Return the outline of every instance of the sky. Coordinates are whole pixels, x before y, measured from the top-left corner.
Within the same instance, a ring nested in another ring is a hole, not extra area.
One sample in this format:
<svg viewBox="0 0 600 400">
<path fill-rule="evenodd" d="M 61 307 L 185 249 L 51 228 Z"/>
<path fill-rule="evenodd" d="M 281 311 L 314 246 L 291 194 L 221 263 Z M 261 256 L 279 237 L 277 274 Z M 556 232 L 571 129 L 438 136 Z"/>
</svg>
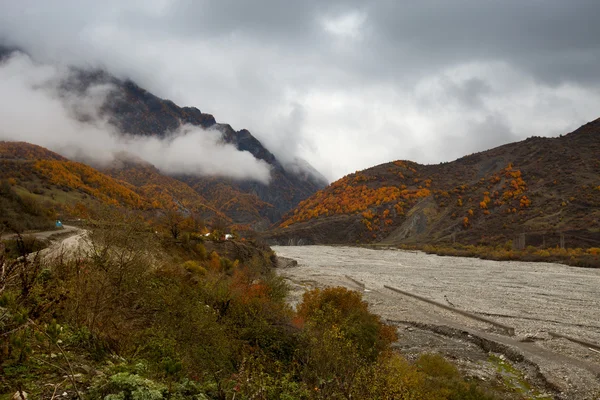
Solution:
<svg viewBox="0 0 600 400">
<path fill-rule="evenodd" d="M 363 168 L 398 159 L 407 159 L 422 163 L 442 162 L 532 136 L 558 136 L 600 116 L 600 25 L 596 21 L 600 8 L 598 0 L 435 0 L 411 1 L 389 0 L 358 1 L 194 0 L 52 0 L 0 0 L 0 43 L 23 47 L 39 64 L 56 66 L 101 67 L 120 77 L 129 78 L 155 94 L 183 106 L 194 106 L 238 130 L 246 127 L 284 162 L 303 157 L 331 181 Z M 264 179 L 264 167 L 246 159 L 239 165 L 250 166 L 256 179 Z M 234 172 L 217 170 L 226 175 Z"/>
<path fill-rule="evenodd" d="M 73 160 L 80 161 L 102 168 L 118 166 L 124 159 L 149 162 L 163 172 L 169 174 L 188 174 L 206 176 L 219 176 L 242 180 L 254 180 L 266 184 L 270 182 L 271 168 L 266 162 L 256 159 L 250 152 L 238 151 L 234 145 L 223 143 L 219 132 L 185 124 L 161 138 L 154 136 L 140 136 L 124 135 L 100 113 L 100 108 L 115 89 L 111 84 L 93 85 L 83 93 L 65 92 L 60 85 L 71 76 L 73 70 L 50 64 L 40 64 L 24 53 L 13 53 L 0 67 L 0 140 L 23 141 L 43 146 Z"/>
</svg>

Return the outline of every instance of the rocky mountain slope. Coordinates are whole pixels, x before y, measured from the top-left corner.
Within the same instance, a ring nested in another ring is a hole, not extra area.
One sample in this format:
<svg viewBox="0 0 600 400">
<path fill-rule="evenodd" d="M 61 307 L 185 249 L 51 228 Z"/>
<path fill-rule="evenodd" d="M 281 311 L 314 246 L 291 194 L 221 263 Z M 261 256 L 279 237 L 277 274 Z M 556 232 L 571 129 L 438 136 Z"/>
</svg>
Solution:
<svg viewBox="0 0 600 400">
<path fill-rule="evenodd" d="M 209 204 L 216 214 L 223 214 L 226 219 L 260 230 L 268 227 L 301 201 L 327 185 L 327 181 L 311 167 L 300 162 L 290 166 L 284 165 L 257 139 L 247 129 L 236 131 L 229 124 L 218 123 L 212 115 L 204 113 L 194 107 L 179 107 L 171 101 L 159 98 L 129 80 L 119 79 L 103 71 L 75 70 L 59 87 L 65 96 L 75 93 L 82 94 L 93 85 L 108 84 L 112 88 L 100 110 L 100 115 L 105 118 L 123 134 L 164 137 L 186 124 L 218 131 L 224 143 L 232 144 L 240 151 L 248 151 L 257 159 L 266 162 L 272 171 L 269 184 L 248 180 L 236 180 L 218 177 L 209 177 L 192 174 L 183 176 L 172 176 L 188 188 L 196 192 L 200 204 Z M 124 170 L 112 167 L 102 171 L 139 188 L 140 177 L 146 176 L 143 186 L 150 184 L 153 178 L 164 180 L 143 161 L 141 162 L 128 162 Z M 6 61 L 17 49 L 0 46 L 0 62 Z M 187 193 L 183 198 L 173 197 L 172 202 L 197 201 Z M 82 121 L 90 116 L 80 115 Z M 156 190 L 160 185 L 154 182 Z"/>
<path fill-rule="evenodd" d="M 216 208 L 228 215 L 236 222 L 249 224 L 258 229 L 265 229 L 272 223 L 277 221 L 288 211 L 301 201 L 327 185 L 327 181 L 310 166 L 302 168 L 289 168 L 283 164 L 246 129 L 236 131 L 228 124 L 218 123 L 212 115 L 204 113 L 194 107 L 180 107 L 168 100 L 162 99 L 143 89 L 131 81 L 120 80 L 102 72 L 80 72 L 70 81 L 65 83 L 65 90 L 85 90 L 90 84 L 109 83 L 115 88 L 103 106 L 102 111 L 119 130 L 126 134 L 162 137 L 185 124 L 219 131 L 225 143 L 233 144 L 238 150 L 250 152 L 255 158 L 266 162 L 271 168 L 271 180 L 268 185 L 252 180 L 239 181 L 231 179 L 200 176 L 196 175 L 183 175 L 175 177 L 187 184 L 214 204 Z M 127 174 L 119 175 L 127 181 Z M 136 168 L 132 164 L 128 168 Z"/>
<path fill-rule="evenodd" d="M 509 241 L 520 247 L 531 245 L 582 247 L 600 247 L 600 118 L 583 126 L 570 134 L 555 138 L 534 137 L 437 165 L 421 165 L 408 161 L 396 161 L 370 168 L 342 178 L 303 202 L 284 217 L 278 228 L 269 233 L 272 243 L 365 243 L 378 242 L 390 244 L 456 242 L 472 244 L 503 244 Z"/>
</svg>

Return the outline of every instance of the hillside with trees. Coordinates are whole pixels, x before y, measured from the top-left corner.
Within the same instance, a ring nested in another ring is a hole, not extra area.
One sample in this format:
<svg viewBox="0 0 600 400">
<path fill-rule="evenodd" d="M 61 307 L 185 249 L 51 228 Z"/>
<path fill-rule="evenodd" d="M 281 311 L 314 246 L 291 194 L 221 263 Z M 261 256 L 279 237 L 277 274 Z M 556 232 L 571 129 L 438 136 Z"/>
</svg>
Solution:
<svg viewBox="0 0 600 400">
<path fill-rule="evenodd" d="M 163 174 L 151 164 L 139 159 L 119 158 L 111 165 L 100 170 L 79 162 L 69 160 L 42 147 L 22 142 L 0 142 L 0 181 L 2 185 L 0 208 L 4 230 L 20 231 L 51 228 L 55 219 L 86 219 L 96 209 L 110 207 L 126 212 L 133 212 L 167 230 L 178 232 L 185 228 L 202 227 L 207 223 L 223 227 L 252 236 L 253 229 L 269 227 L 269 222 L 263 217 L 273 210 L 274 206 L 261 200 L 256 196 L 226 183 L 220 178 L 203 178 L 187 177 L 192 187 L 183 180 Z M 207 199 L 198 193 L 210 193 Z"/>
<path fill-rule="evenodd" d="M 174 178 L 160 173 L 160 171 L 150 164 L 140 160 L 132 161 L 126 159 L 115 161 L 112 166 L 103 170 L 109 176 L 132 185 L 139 194 L 150 201 L 152 209 L 183 210 L 185 214 L 192 213 L 205 220 L 219 217 L 231 222 L 230 218 L 213 205 L 213 202 L 205 198 L 188 185 Z"/>
<path fill-rule="evenodd" d="M 480 400 L 521 399 L 520 393 L 498 378 L 486 382 L 462 375 L 457 367 L 439 355 L 424 354 L 411 362 L 391 347 L 398 340 L 396 329 L 370 312 L 360 293 L 337 287 L 309 290 L 295 310 L 286 302 L 287 284 L 274 273 L 275 253 L 259 243 L 188 234 L 177 240 L 167 233 L 155 233 L 142 218 L 113 211 L 103 214 L 103 224 L 86 225 L 87 233 L 79 239 L 80 247 L 73 253 L 62 251 L 55 257 L 0 252 L 0 336 L 0 397 L 53 399 L 57 397 L 73 399 L 386 399 L 406 398 L 423 400 L 466 399 Z"/>
<path fill-rule="evenodd" d="M 257 159 L 266 162 L 271 170 L 271 181 L 267 184 L 249 180 L 236 180 L 220 177 L 211 177 L 188 175 L 175 177 L 196 190 L 198 194 L 214 204 L 220 203 L 225 192 L 228 197 L 227 201 L 236 198 L 236 204 L 229 203 L 222 211 L 236 223 L 251 225 L 253 229 L 263 230 L 279 220 L 283 215 L 300 202 L 327 185 L 326 179 L 304 161 L 304 166 L 298 163 L 293 165 L 285 165 L 248 130 L 242 129 L 237 131 L 229 124 L 217 122 L 213 115 L 205 113 L 194 107 L 181 107 L 168 100 L 162 99 L 140 87 L 130 80 L 121 80 L 101 71 L 79 71 L 62 85 L 66 92 L 83 92 L 92 85 L 110 84 L 113 90 L 101 108 L 101 114 L 106 118 L 121 132 L 128 135 L 165 137 L 185 124 L 219 132 L 224 143 L 231 144 L 241 151 L 247 151 Z M 212 197 L 217 187 L 215 199 Z"/>
<path fill-rule="evenodd" d="M 85 210 L 98 206 L 111 206 L 140 211 L 153 209 L 152 202 L 134 187 L 126 182 L 115 179 L 87 165 L 69 160 L 42 147 L 22 142 L 0 142 L 0 179 L 5 187 L 9 187 L 11 193 L 21 199 L 25 199 L 49 215 L 77 217 L 85 214 Z M 1 212 L 6 213 L 8 208 L 3 207 Z"/>
<path fill-rule="evenodd" d="M 428 244 L 502 245 L 509 248 L 523 249 L 528 246 L 543 248 L 565 247 L 578 248 L 600 248 L 600 123 L 600 119 L 589 123 L 569 134 L 555 138 L 534 137 L 462 158 L 452 162 L 433 165 L 422 165 L 408 161 L 394 161 L 348 175 L 300 203 L 298 207 L 286 215 L 270 237 L 273 243 L 378 243 L 399 245 Z"/>
<path fill-rule="evenodd" d="M 198 195 L 184 194 L 188 190 L 170 180 L 168 193 L 156 186 L 143 189 L 156 195 L 159 203 L 169 202 L 175 192 L 182 196 L 182 202 L 186 199 L 194 199 L 189 204 L 198 204 L 200 208 L 193 211 L 208 215 L 216 215 L 248 228 L 263 230 L 279 220 L 283 215 L 300 202 L 327 185 L 326 179 L 302 159 L 285 165 L 247 129 L 234 130 L 230 124 L 217 122 L 213 115 L 201 112 L 197 107 L 181 107 L 169 100 L 158 97 L 126 78 L 118 78 L 102 70 L 94 69 L 87 70 L 72 68 L 58 85 L 58 97 L 85 96 L 89 89 L 99 85 L 110 89 L 106 97 L 92 113 L 109 123 L 110 129 L 126 136 L 151 136 L 164 138 L 186 125 L 218 132 L 223 143 L 232 145 L 239 151 L 249 152 L 254 158 L 267 164 L 270 170 L 270 180 L 268 184 L 251 180 L 236 180 L 224 177 L 200 176 L 191 171 L 189 176 L 173 176 L 196 191 Z M 128 171 L 118 172 L 112 167 L 107 173 L 136 186 L 136 174 L 144 175 L 145 161 L 139 159 L 141 172 L 132 173 L 132 162 L 128 166 Z M 0 63 L 21 50 L 0 44 Z M 91 117 L 83 112 L 72 111 L 81 122 L 89 122 Z M 225 200 L 225 207 L 213 209 L 215 205 L 219 205 Z"/>
<path fill-rule="evenodd" d="M 232 220 L 213 206 L 183 182 L 161 174 L 150 165 L 137 162 L 128 166 L 122 163 L 118 169 L 108 169 L 105 173 L 85 164 L 71 161 L 42 147 L 22 142 L 0 142 L 0 175 L 1 191 L 0 210 L 2 217 L 1 223 L 5 231 L 21 232 L 34 229 L 47 229 L 53 226 L 55 219 L 86 219 L 97 209 L 111 209 L 136 214 L 159 225 L 164 225 L 169 218 L 174 223 L 189 226 L 201 226 L 206 221 L 218 220 L 231 226 Z"/>
</svg>

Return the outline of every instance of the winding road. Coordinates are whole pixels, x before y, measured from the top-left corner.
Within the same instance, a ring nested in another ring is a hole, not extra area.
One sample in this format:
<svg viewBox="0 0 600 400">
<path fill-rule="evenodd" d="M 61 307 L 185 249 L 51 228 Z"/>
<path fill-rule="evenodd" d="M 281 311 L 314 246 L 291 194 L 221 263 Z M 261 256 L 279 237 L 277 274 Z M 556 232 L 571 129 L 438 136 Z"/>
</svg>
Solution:
<svg viewBox="0 0 600 400">
<path fill-rule="evenodd" d="M 34 237 L 39 240 L 51 240 L 52 236 L 56 236 L 60 235 L 61 238 L 66 239 L 70 234 L 74 234 L 81 230 L 79 228 L 74 226 L 68 225 L 63 225 L 63 229 L 58 229 L 46 231 L 32 232 L 26 232 L 20 235 L 24 237 Z M 0 236 L 0 240 L 9 240 L 14 238 L 19 235 L 13 233 L 11 234 L 4 234 Z"/>
</svg>

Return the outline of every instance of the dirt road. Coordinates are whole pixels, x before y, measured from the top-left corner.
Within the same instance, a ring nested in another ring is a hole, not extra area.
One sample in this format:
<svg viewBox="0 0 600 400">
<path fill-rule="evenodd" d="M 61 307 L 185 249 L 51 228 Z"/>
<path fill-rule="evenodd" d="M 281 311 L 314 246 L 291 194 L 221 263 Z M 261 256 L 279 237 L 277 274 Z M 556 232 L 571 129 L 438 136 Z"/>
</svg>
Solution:
<svg viewBox="0 0 600 400">
<path fill-rule="evenodd" d="M 565 339 L 552 337 L 551 332 L 579 338 L 592 343 L 600 343 L 600 270 L 580 269 L 557 264 L 539 263 L 499 262 L 467 258 L 443 257 L 421 253 L 392 250 L 376 250 L 348 247 L 306 246 L 302 247 L 273 247 L 278 255 L 296 260 L 299 266 L 283 269 L 279 272 L 288 278 L 296 289 L 293 293 L 298 301 L 303 291 L 308 287 L 341 285 L 363 291 L 373 311 L 391 321 L 396 321 L 401 333 L 399 345 L 405 353 L 424 351 L 440 351 L 464 364 L 465 369 L 476 375 L 481 374 L 482 361 L 490 350 L 509 357 L 541 386 L 554 391 L 555 398 L 574 399 L 596 399 L 600 391 L 600 353 Z M 453 312 L 453 307 L 515 328 L 515 336 L 504 335 L 493 325 Z M 385 284 L 448 306 L 450 310 L 386 289 Z"/>
<path fill-rule="evenodd" d="M 24 236 L 32 236 L 39 240 L 49 240 L 53 236 L 58 235 L 62 237 L 65 236 L 69 236 L 70 234 L 74 234 L 80 230 L 80 228 L 73 226 L 67 225 L 63 225 L 63 229 L 59 229 L 47 231 L 39 232 L 28 232 L 21 235 Z M 1 240 L 7 240 L 13 238 L 17 236 L 16 234 L 5 234 L 0 237 Z"/>
<path fill-rule="evenodd" d="M 63 225 L 63 229 L 47 231 L 26 233 L 22 236 L 32 236 L 39 240 L 48 241 L 48 247 L 40 250 L 38 254 L 45 259 L 51 259 L 74 254 L 79 250 L 84 243 L 84 239 L 87 233 L 84 229 L 74 226 Z M 2 241 L 16 237 L 15 233 L 10 235 L 2 236 Z"/>
</svg>

